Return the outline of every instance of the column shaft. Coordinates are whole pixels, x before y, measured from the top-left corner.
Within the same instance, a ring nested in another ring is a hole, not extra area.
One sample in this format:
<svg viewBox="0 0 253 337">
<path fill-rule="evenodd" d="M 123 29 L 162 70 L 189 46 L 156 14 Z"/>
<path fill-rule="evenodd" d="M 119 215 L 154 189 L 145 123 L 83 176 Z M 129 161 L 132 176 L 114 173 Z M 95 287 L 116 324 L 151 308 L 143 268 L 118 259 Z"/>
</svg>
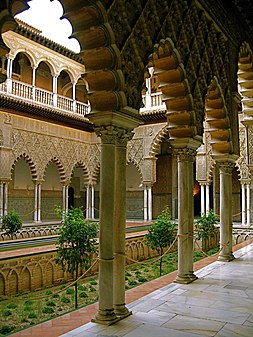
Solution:
<svg viewBox="0 0 253 337">
<path fill-rule="evenodd" d="M 209 194 L 210 190 L 210 187 L 207 183 L 206 188 L 206 214 L 208 214 L 210 210 L 210 192 Z"/>
<path fill-rule="evenodd" d="M 250 206 L 250 184 L 245 185 L 247 186 L 247 226 L 250 226 L 251 221 Z"/>
<path fill-rule="evenodd" d="M 129 316 L 132 313 L 125 307 L 125 265 L 126 261 L 125 250 L 125 237 L 126 215 L 126 141 L 125 144 L 117 143 L 116 147 L 115 160 L 115 202 L 114 229 L 114 284 L 113 288 L 114 292 L 114 307 L 116 315 L 121 317 L 121 318 Z"/>
<path fill-rule="evenodd" d="M 106 139 L 102 135 L 101 156 L 100 181 L 100 220 L 99 253 L 99 302 L 98 304 L 99 308 L 94 320 L 93 321 L 105 324 L 112 324 L 118 319 L 114 312 L 113 303 L 113 269 L 114 233 L 113 229 L 114 219 L 114 210 L 115 178 L 115 145 L 111 139 L 111 143 L 106 143 Z"/>
<path fill-rule="evenodd" d="M 37 184 L 35 181 L 34 186 L 34 222 L 37 222 L 38 218 L 38 191 Z"/>
<path fill-rule="evenodd" d="M 38 183 L 37 188 L 38 198 L 37 202 L 38 206 L 37 213 L 37 221 L 39 221 L 40 223 L 41 219 L 41 183 Z"/>
<path fill-rule="evenodd" d="M 233 164 L 229 162 L 228 163 L 224 163 L 220 164 L 220 251 L 219 255 L 218 260 L 225 261 L 230 261 L 234 259 L 232 251 L 232 205 L 231 207 L 232 201 L 232 172 Z"/>
<path fill-rule="evenodd" d="M 148 220 L 152 220 L 152 188 L 150 185 L 148 188 Z"/>
<path fill-rule="evenodd" d="M 4 204 L 3 202 L 3 215 L 7 215 L 8 211 L 8 182 L 5 182 L 3 186 Z"/>
<path fill-rule="evenodd" d="M 148 195 L 147 191 L 148 193 L 146 186 L 144 188 L 144 221 L 147 221 L 148 217 Z"/>
<path fill-rule="evenodd" d="M 192 177 L 193 170 L 192 166 L 193 164 L 191 156 L 189 149 L 183 149 L 178 152 L 178 274 L 176 278 L 175 282 L 180 283 L 184 283 L 186 284 L 192 282 L 196 277 L 193 273 L 193 261 L 191 261 L 193 254 L 193 185 L 193 175 Z"/>
<path fill-rule="evenodd" d="M 246 221 L 246 204 L 245 200 L 246 202 L 245 198 L 246 200 L 245 195 L 245 185 L 243 184 L 242 183 L 241 188 L 242 199 L 241 197 L 242 206 L 241 204 L 242 210 L 242 225 L 245 225 Z"/>
<path fill-rule="evenodd" d="M 4 183 L 0 182 L 0 221 L 1 221 L 3 214 L 3 184 Z"/>
<path fill-rule="evenodd" d="M 205 185 L 201 184 L 201 215 L 204 214 L 205 214 Z"/>
</svg>

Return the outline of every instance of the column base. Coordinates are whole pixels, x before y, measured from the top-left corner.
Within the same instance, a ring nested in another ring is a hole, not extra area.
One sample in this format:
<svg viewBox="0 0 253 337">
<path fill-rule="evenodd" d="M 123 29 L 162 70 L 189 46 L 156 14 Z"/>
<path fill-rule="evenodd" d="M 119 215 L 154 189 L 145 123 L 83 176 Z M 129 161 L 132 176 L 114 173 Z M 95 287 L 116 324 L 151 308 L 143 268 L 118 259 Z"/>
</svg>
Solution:
<svg viewBox="0 0 253 337">
<path fill-rule="evenodd" d="M 189 273 L 188 277 L 189 275 L 189 277 L 192 281 L 192 282 L 198 279 L 198 277 L 193 273 L 195 272 L 190 272 L 192 273 Z"/>
<path fill-rule="evenodd" d="M 116 315 L 122 319 L 127 317 L 131 315 L 132 313 L 132 311 L 129 311 L 127 307 L 126 308 L 125 304 L 121 304 L 123 305 L 115 305 L 114 307 L 114 311 Z"/>
<path fill-rule="evenodd" d="M 177 275 L 176 279 L 172 282 L 177 283 L 184 284 L 188 284 L 194 281 L 197 277 L 195 275 L 195 278 L 192 278 L 188 275 L 183 276 L 181 275 Z"/>
<path fill-rule="evenodd" d="M 232 252 L 228 254 L 220 255 L 218 256 L 217 261 L 225 262 L 229 262 L 234 260 L 235 258 Z"/>
<path fill-rule="evenodd" d="M 108 310 L 99 310 L 95 318 L 91 319 L 91 322 L 97 323 L 109 326 L 121 320 L 121 318 L 116 316 L 114 310 L 112 309 Z"/>
</svg>

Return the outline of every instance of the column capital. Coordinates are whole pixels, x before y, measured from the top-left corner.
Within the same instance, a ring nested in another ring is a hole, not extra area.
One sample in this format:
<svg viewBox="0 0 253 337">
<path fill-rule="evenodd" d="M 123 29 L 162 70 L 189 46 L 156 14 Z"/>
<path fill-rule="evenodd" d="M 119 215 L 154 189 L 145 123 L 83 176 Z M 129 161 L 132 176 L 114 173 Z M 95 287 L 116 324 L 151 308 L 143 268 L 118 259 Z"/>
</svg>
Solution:
<svg viewBox="0 0 253 337">
<path fill-rule="evenodd" d="M 173 149 L 173 151 L 177 157 L 178 161 L 189 161 L 194 162 L 196 155 L 196 151 L 195 149 L 187 148 L 180 148 L 178 149 Z"/>
<path fill-rule="evenodd" d="M 129 130 L 124 130 L 126 129 L 117 126 L 111 125 L 107 125 L 109 126 L 96 126 L 94 127 L 94 131 L 98 137 L 100 137 L 103 144 L 114 144 L 118 146 L 126 146 L 127 142 L 132 139 L 133 135 L 133 132 Z"/>
<path fill-rule="evenodd" d="M 235 165 L 235 163 L 227 161 L 220 161 L 218 162 L 217 163 L 217 164 L 219 168 L 220 172 L 227 174 L 232 174 L 233 169 Z"/>
</svg>

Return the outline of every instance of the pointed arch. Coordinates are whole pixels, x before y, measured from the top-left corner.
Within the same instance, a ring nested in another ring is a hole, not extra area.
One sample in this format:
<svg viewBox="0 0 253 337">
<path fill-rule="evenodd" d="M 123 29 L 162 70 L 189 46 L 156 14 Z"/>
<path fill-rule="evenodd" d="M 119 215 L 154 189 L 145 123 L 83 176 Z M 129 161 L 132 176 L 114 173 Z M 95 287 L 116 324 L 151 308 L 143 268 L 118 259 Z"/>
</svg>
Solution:
<svg viewBox="0 0 253 337">
<path fill-rule="evenodd" d="M 233 148 L 232 139 L 231 135 L 230 122 L 223 94 L 220 86 L 218 82 L 217 77 L 214 77 L 208 89 L 205 102 L 205 113 L 206 117 L 205 119 L 206 127 L 206 131 L 210 133 L 211 138 L 212 154 L 229 154 L 233 153 Z"/>
<path fill-rule="evenodd" d="M 24 153 L 15 159 L 11 167 L 11 173 L 13 173 L 16 164 L 19 159 L 24 159 L 28 164 L 31 172 L 32 180 L 36 180 L 38 176 L 37 174 L 37 170 L 35 165 L 33 161 L 28 154 Z"/>
<path fill-rule="evenodd" d="M 184 138 L 191 138 L 195 136 L 197 132 L 196 129 L 196 119 L 193 104 L 193 98 L 190 92 L 190 88 L 188 80 L 186 77 L 186 73 L 178 51 L 175 47 L 173 42 L 169 37 L 160 41 L 160 43 L 154 46 L 154 52 L 150 59 L 150 63 L 154 68 L 154 74 L 159 78 L 159 87 L 163 94 L 163 101 L 166 105 L 168 126 L 169 135 L 171 139 Z"/>
</svg>

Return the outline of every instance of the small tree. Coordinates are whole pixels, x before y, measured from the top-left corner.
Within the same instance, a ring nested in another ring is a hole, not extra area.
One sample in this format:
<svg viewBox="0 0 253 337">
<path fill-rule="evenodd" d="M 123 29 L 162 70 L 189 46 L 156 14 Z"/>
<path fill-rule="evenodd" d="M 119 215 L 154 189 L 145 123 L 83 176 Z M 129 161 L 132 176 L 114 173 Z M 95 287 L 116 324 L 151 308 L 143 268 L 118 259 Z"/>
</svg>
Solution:
<svg viewBox="0 0 253 337">
<path fill-rule="evenodd" d="M 157 218 L 154 224 L 152 224 L 148 231 L 148 233 L 145 238 L 148 246 L 159 251 L 160 255 L 160 277 L 162 273 L 162 262 L 163 248 L 165 248 L 169 246 L 174 240 L 176 236 L 176 224 L 171 222 L 170 217 L 170 215 L 168 207 L 165 207 L 165 208 L 162 212 Z"/>
<path fill-rule="evenodd" d="M 11 237 L 12 238 L 15 233 L 22 228 L 22 222 L 18 214 L 13 210 L 9 212 L 8 213 L 8 214 L 3 216 L 2 219 L 2 229 L 6 231 Z"/>
<path fill-rule="evenodd" d="M 95 246 L 98 228 L 96 223 L 89 223 L 85 220 L 83 212 L 81 208 L 72 208 L 68 210 L 68 212 L 64 213 L 63 224 L 59 232 L 57 256 L 56 261 L 57 264 L 61 265 L 62 269 L 71 273 L 76 281 L 77 280 L 79 268 L 84 269 L 88 269 L 90 266 L 92 255 L 96 250 Z M 77 281 L 75 284 L 75 308 L 77 308 Z M 58 208 L 57 211 L 58 215 L 62 217 L 62 211 Z"/>
<path fill-rule="evenodd" d="M 194 231 L 196 236 L 196 239 L 199 240 L 201 239 L 204 240 L 208 239 L 210 237 L 214 237 L 215 233 L 215 228 L 216 230 L 215 224 L 217 224 L 217 219 L 213 210 L 211 210 L 207 213 L 209 214 L 202 214 L 200 218 L 196 222 Z"/>
</svg>

